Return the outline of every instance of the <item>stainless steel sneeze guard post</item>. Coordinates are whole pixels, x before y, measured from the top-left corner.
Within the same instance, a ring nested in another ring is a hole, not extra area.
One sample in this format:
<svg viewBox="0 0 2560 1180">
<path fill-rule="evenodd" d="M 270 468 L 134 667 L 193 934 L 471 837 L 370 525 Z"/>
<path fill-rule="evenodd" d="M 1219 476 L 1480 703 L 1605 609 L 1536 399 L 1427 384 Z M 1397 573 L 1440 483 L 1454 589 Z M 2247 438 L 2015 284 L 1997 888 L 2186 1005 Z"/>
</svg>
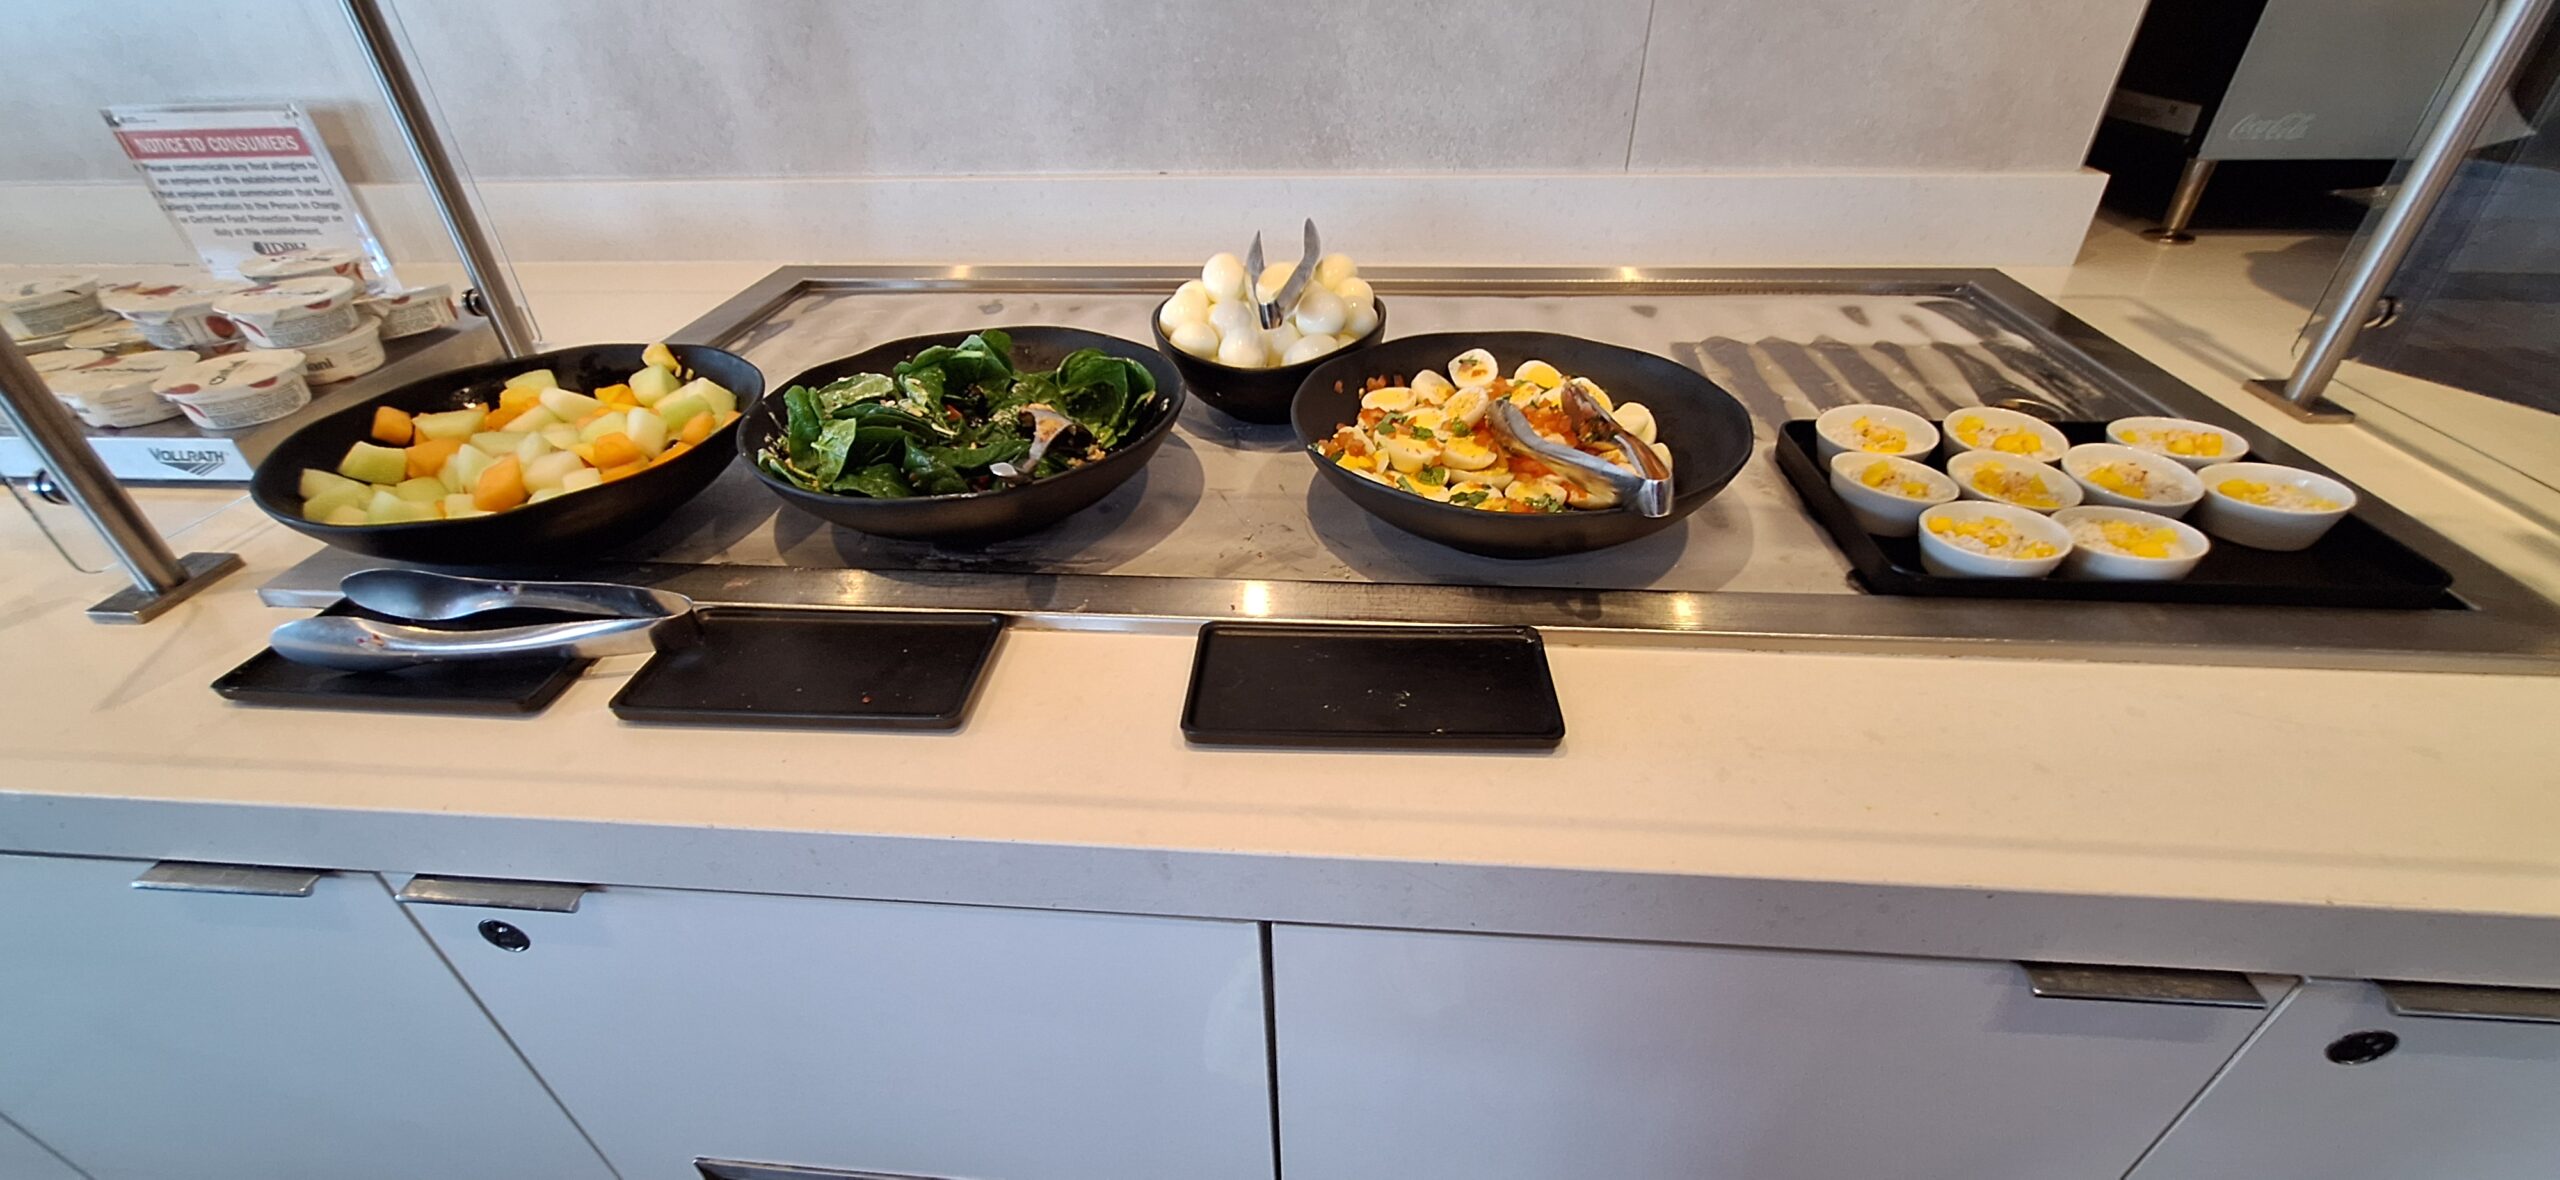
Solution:
<svg viewBox="0 0 2560 1180">
<path fill-rule="evenodd" d="M 1386 529 L 1320 484 L 1288 427 L 1244 426 L 1195 404 L 1145 474 L 1084 513 L 1042 534 L 978 551 L 948 550 L 845 533 L 782 507 L 742 461 L 656 533 L 610 560 L 552 575 L 630 582 L 682 593 L 704 604 L 1007 612 L 1032 627 L 1185 633 L 1211 619 L 1538 625 L 1556 642 L 2445 671 L 2560 672 L 2560 608 L 2388 505 L 2369 500 L 2363 516 L 2453 573 L 2456 601 L 2439 610 L 2402 611 L 1913 598 L 1866 594 L 1767 458 L 1775 422 L 1848 401 L 1893 400 L 1940 416 L 1954 405 L 2025 399 L 2080 418 L 2168 412 L 2264 436 L 2238 417 L 2004 275 L 1989 270 L 1379 269 L 1363 271 L 1393 308 L 1398 334 L 1521 327 L 1568 332 L 1666 354 L 1726 384 L 1755 412 L 1758 454 L 1732 486 L 1679 528 L 1600 554 L 1519 564 L 1465 556 Z M 778 270 L 675 335 L 746 354 L 778 389 L 804 368 L 901 336 L 1006 324 L 1063 323 L 1145 341 L 1152 307 L 1188 273 L 1167 268 L 795 267 Z M 311 607 L 334 600 L 339 577 L 377 562 L 330 550 L 269 584 L 268 602 Z M 2272 462 L 2308 462 L 2271 438 L 2258 451 Z"/>
</svg>

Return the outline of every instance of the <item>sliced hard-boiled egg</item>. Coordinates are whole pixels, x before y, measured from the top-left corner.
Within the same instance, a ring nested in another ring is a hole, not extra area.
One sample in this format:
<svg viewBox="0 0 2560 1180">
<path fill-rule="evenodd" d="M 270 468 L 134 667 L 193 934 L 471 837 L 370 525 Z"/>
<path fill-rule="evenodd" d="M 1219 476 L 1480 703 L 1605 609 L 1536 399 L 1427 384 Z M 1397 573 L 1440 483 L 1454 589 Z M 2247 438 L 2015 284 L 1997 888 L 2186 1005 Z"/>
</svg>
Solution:
<svg viewBox="0 0 2560 1180">
<path fill-rule="evenodd" d="M 1217 363 L 1236 368 L 1267 368 L 1267 355 L 1259 332 L 1236 332 L 1223 335 L 1216 358 Z"/>
<path fill-rule="evenodd" d="M 1388 435 L 1378 440 L 1381 451 L 1396 470 L 1410 474 L 1432 465 L 1440 458 L 1442 449 L 1438 442 L 1420 439 L 1405 435 Z"/>
<path fill-rule="evenodd" d="M 1333 253 L 1324 256 L 1318 263 L 1313 280 L 1329 288 L 1338 288 L 1345 280 L 1356 277 L 1357 269 L 1353 259 L 1343 253 Z"/>
<path fill-rule="evenodd" d="M 1339 341 L 1331 335 L 1311 334 L 1302 337 L 1288 348 L 1281 359 L 1283 364 L 1299 364 L 1325 355 L 1340 347 Z"/>
<path fill-rule="evenodd" d="M 1218 330 L 1203 320 L 1179 324 L 1167 334 L 1172 343 L 1184 353 L 1203 360 L 1214 360 L 1219 352 L 1221 340 Z"/>
<path fill-rule="evenodd" d="M 1455 387 L 1437 373 L 1427 370 L 1414 374 L 1412 389 L 1418 398 L 1428 404 L 1442 404 L 1455 392 Z"/>
<path fill-rule="evenodd" d="M 1479 497 L 1478 507 L 1499 508 L 1504 497 L 1502 488 L 1478 481 L 1471 476 L 1451 484 L 1452 496 L 1473 495 Z"/>
<path fill-rule="evenodd" d="M 1449 419 L 1465 422 L 1471 428 L 1480 425 L 1490 403 L 1490 396 L 1487 390 L 1480 388 L 1458 391 L 1450 395 L 1443 406 Z"/>
<path fill-rule="evenodd" d="M 1242 299 L 1245 288 L 1245 271 L 1242 261 L 1233 253 L 1220 253 L 1209 259 L 1203 268 L 1200 281 L 1213 301 L 1220 302 Z"/>
<path fill-rule="evenodd" d="M 1384 411 L 1391 414 L 1412 409 L 1416 400 L 1415 390 L 1403 387 L 1388 387 L 1367 392 L 1362 396 L 1361 403 L 1363 409 Z"/>
<path fill-rule="evenodd" d="M 1630 433 L 1648 444 L 1656 440 L 1657 424 L 1649 408 L 1638 402 L 1629 402 L 1618 405 L 1611 410 L 1611 416 Z"/>
<path fill-rule="evenodd" d="M 1331 291 L 1321 286 L 1311 286 L 1301 296 L 1295 310 L 1294 322 L 1301 333 L 1307 335 L 1330 335 L 1342 331 L 1347 321 L 1347 309 L 1340 298 Z"/>
<path fill-rule="evenodd" d="M 1505 462 L 1498 462 L 1487 467 L 1467 472 L 1467 480 L 1497 489 L 1505 489 L 1512 485 L 1516 478 Z"/>
<path fill-rule="evenodd" d="M 1442 464 L 1454 470 L 1476 472 L 1492 466 L 1499 457 L 1492 447 L 1485 441 L 1472 436 L 1446 439 L 1442 445 Z"/>
<path fill-rule="evenodd" d="M 1613 402 L 1600 386 L 1586 378 L 1577 376 L 1569 379 L 1566 383 L 1588 395 L 1604 410 L 1612 410 Z"/>
<path fill-rule="evenodd" d="M 1515 479 L 1505 490 L 1506 498 L 1517 502 L 1532 503 L 1539 501 L 1550 501 L 1560 504 L 1566 502 L 1566 489 L 1560 481 L 1541 477 Z"/>
<path fill-rule="evenodd" d="M 1453 358 L 1448 365 L 1451 382 L 1460 389 L 1489 385 L 1499 374 L 1498 365 L 1490 353 L 1482 349 L 1470 349 Z"/>
<path fill-rule="evenodd" d="M 1452 494 L 1450 487 L 1444 483 L 1430 482 L 1412 474 L 1400 473 L 1394 484 L 1401 489 L 1437 502 L 1446 502 Z"/>
<path fill-rule="evenodd" d="M 1442 409 L 1434 407 L 1418 407 L 1407 415 L 1406 422 L 1410 427 L 1437 432 L 1445 423 L 1448 417 Z"/>
<path fill-rule="evenodd" d="M 1563 383 L 1564 377 L 1554 366 L 1542 360 L 1532 359 L 1524 362 L 1513 371 L 1512 382 L 1534 385 L 1541 389 L 1553 390 Z"/>
<path fill-rule="evenodd" d="M 1647 444 L 1661 460 L 1667 469 L 1671 467 L 1673 459 L 1671 450 L 1665 443 L 1658 441 L 1652 441 Z"/>
</svg>

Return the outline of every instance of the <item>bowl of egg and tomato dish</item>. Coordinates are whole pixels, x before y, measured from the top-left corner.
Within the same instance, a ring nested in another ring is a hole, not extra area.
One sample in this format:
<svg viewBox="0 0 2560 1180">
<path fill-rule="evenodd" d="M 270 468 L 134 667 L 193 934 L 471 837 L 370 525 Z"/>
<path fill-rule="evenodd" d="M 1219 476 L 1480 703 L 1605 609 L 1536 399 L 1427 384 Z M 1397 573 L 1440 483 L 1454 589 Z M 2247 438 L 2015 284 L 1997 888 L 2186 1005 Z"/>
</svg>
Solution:
<svg viewBox="0 0 2560 1180">
<path fill-rule="evenodd" d="M 1260 327 L 1256 301 L 1275 299 L 1294 273 L 1296 263 L 1274 263 L 1259 276 L 1247 277 L 1244 264 L 1232 254 L 1218 254 L 1205 264 L 1200 278 L 1185 283 L 1154 312 L 1157 347 L 1179 372 L 1186 387 L 1212 407 L 1249 423 L 1288 423 L 1291 402 L 1308 373 L 1328 359 L 1376 344 L 1384 335 L 1386 311 L 1349 256 L 1337 253 L 1324 256 L 1277 328 Z"/>
</svg>

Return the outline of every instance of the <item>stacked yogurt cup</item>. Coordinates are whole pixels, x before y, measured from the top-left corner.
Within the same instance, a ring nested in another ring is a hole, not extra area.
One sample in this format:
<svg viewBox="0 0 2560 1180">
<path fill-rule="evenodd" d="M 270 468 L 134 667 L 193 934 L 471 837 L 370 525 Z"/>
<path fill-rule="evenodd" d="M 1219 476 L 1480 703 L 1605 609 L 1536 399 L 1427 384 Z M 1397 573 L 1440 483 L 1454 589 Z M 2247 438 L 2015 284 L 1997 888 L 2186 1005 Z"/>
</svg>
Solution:
<svg viewBox="0 0 2560 1180">
<path fill-rule="evenodd" d="M 213 310 L 232 322 L 253 351 L 298 352 L 306 379 L 315 384 L 351 379 L 379 368 L 386 359 L 377 323 L 356 306 L 361 289 L 356 280 L 334 272 L 288 277 L 225 295 L 213 303 Z"/>
<path fill-rule="evenodd" d="M 67 347 L 71 334 L 101 325 L 114 317 L 100 305 L 100 285 L 96 276 L 65 273 L 18 280 L 0 286 L 0 327 L 23 352 L 33 354 L 54 351 Z"/>
<path fill-rule="evenodd" d="M 200 359 L 194 351 L 161 349 L 113 356 L 96 350 L 64 349 L 38 354 L 29 358 L 52 392 L 88 426 L 120 429 L 146 425 L 176 416 L 182 411 L 158 395 L 153 387 L 166 373 L 194 366 Z"/>
</svg>

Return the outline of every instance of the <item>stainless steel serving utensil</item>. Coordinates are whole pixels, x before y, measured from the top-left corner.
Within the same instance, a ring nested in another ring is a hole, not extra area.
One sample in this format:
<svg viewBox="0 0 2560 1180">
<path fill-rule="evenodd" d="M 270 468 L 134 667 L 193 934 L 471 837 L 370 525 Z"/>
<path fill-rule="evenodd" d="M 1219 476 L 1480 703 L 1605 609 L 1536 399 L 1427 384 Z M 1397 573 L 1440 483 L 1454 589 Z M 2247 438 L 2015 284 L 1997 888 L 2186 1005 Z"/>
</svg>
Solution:
<svg viewBox="0 0 2560 1180">
<path fill-rule="evenodd" d="M 989 465 L 990 474 L 1009 482 L 1028 481 L 1052 443 L 1076 425 L 1074 421 L 1046 405 L 1036 403 L 1022 408 L 1019 413 L 1032 419 L 1032 444 L 1019 466 L 1002 460 Z"/>
<path fill-rule="evenodd" d="M 1672 470 L 1650 446 L 1627 430 L 1589 394 L 1570 381 L 1560 390 L 1563 409 L 1575 438 L 1606 439 L 1637 466 L 1633 471 L 1581 450 L 1552 442 L 1537 433 L 1518 408 L 1506 398 L 1493 400 L 1486 416 L 1506 448 L 1539 460 L 1592 497 L 1594 507 L 1622 505 L 1641 516 L 1659 518 L 1670 514 L 1674 498 Z"/>
<path fill-rule="evenodd" d="M 351 671 L 391 670 L 428 662 L 566 657 L 580 659 L 655 651 L 671 638 L 690 637 L 694 623 L 690 613 L 676 616 L 606 618 L 471 631 L 442 630 L 347 616 L 320 616 L 287 622 L 272 633 L 269 644 L 278 655 L 297 663 Z"/>
<path fill-rule="evenodd" d="M 1265 266 L 1261 234 L 1257 232 L 1247 255 L 1247 291 L 1256 305 L 1260 326 L 1266 330 L 1277 328 L 1287 321 L 1321 257 L 1320 237 L 1310 217 L 1304 221 L 1302 230 L 1303 246 L 1302 259 L 1278 293 L 1276 301 L 1266 302 L 1260 298 L 1259 282 Z"/>
<path fill-rule="evenodd" d="M 356 572 L 341 580 L 340 593 L 353 604 L 377 613 L 415 621 L 447 621 L 504 609 L 532 609 L 582 615 L 636 618 L 676 616 L 693 611 L 694 603 L 682 595 L 626 585 L 590 582 L 533 582 L 475 578 L 408 569 L 384 568 Z"/>
</svg>

